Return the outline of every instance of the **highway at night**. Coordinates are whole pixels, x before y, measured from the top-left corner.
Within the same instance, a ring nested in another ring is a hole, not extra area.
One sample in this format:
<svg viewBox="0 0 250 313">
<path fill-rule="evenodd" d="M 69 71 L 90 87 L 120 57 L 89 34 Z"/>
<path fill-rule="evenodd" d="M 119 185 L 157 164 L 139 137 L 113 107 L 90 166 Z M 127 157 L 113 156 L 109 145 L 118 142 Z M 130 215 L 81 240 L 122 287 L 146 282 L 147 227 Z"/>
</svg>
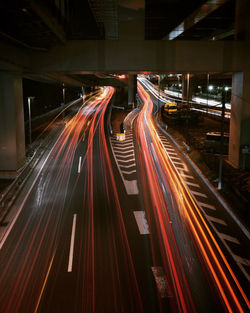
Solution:
<svg viewBox="0 0 250 313">
<path fill-rule="evenodd" d="M 104 87 L 93 93 L 75 109 L 75 114 L 53 124 L 50 131 L 51 142 L 22 189 L 6 219 L 6 225 L 0 229 L 0 313 L 109 313 L 122 312 L 126 313 L 183 312 L 249 312 L 249 233 L 231 212 L 195 166 L 181 151 L 157 119 L 159 101 L 141 80 L 137 88 L 142 105 L 130 112 L 124 120 L 125 141 L 116 140 L 116 130 L 110 131 L 110 119 L 112 100 L 116 90 L 112 87 Z"/>
</svg>

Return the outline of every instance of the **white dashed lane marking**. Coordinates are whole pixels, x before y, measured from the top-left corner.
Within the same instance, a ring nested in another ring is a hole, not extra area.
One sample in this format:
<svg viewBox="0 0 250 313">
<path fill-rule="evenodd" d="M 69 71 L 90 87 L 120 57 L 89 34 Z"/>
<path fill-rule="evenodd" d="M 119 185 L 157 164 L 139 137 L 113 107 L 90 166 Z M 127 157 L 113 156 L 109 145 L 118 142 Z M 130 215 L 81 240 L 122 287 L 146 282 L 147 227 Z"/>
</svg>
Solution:
<svg viewBox="0 0 250 313">
<path fill-rule="evenodd" d="M 167 152 L 168 150 L 171 151 L 176 151 L 172 148 L 167 148 Z"/>
<path fill-rule="evenodd" d="M 141 235 L 149 234 L 150 233 L 149 231 L 149 227 L 146 219 L 145 212 L 146 211 L 135 211 L 133 212 L 138 226 L 139 231 Z"/>
<path fill-rule="evenodd" d="M 204 203 L 200 202 L 197 202 L 198 206 L 212 210 L 214 210 L 215 212 L 216 208 L 215 207 L 209 204 Z"/>
<path fill-rule="evenodd" d="M 130 152 L 126 153 L 117 152 L 116 155 L 120 157 L 126 158 L 132 156 L 134 156 L 134 152 Z"/>
<path fill-rule="evenodd" d="M 172 162 L 175 164 L 182 165 L 184 167 L 185 166 L 182 162 L 174 161 Z M 172 159 L 172 158 L 171 157 L 171 159 Z"/>
<path fill-rule="evenodd" d="M 220 233 L 220 237 L 221 237 L 225 240 L 232 242 L 236 244 L 240 244 L 239 240 L 236 238 L 223 233 Z"/>
<path fill-rule="evenodd" d="M 174 160 L 181 161 L 179 157 L 174 157 L 170 156 L 171 160 Z M 178 163 L 175 161 L 174 161 L 174 162 Z M 182 162 L 181 163 L 182 165 Z"/>
<path fill-rule="evenodd" d="M 193 179 L 195 178 L 193 176 L 182 173 L 180 173 L 181 176 L 186 178 Z"/>
<path fill-rule="evenodd" d="M 206 194 L 191 190 L 189 191 L 193 194 L 192 195 L 197 196 L 204 197 L 202 198 L 207 198 L 207 195 Z"/>
<path fill-rule="evenodd" d="M 250 260 L 245 258 L 240 257 L 240 256 L 235 255 L 233 256 L 238 263 L 245 265 L 249 267 L 250 265 Z"/>
<path fill-rule="evenodd" d="M 193 180 L 195 179 L 194 176 L 185 174 L 189 172 L 189 171 L 185 164 L 179 162 L 177 161 L 181 161 L 181 158 L 178 158 L 178 155 L 173 148 L 173 146 L 169 143 L 165 137 L 160 136 L 162 142 L 165 150 L 178 171 L 180 176 L 184 178 L 184 182 L 188 187 L 190 192 L 195 199 L 197 204 L 209 223 L 212 228 L 216 233 L 224 245 L 224 246 L 234 259 L 237 264 L 249 282 L 250 281 L 250 277 L 245 267 L 250 267 L 250 260 L 242 257 L 235 254 L 229 246 L 228 243 L 240 245 L 240 241 L 236 237 L 228 235 L 229 234 L 222 233 L 217 230 L 217 224 L 227 226 L 227 224 L 224 220 L 208 215 L 204 212 L 204 208 L 215 212 L 216 210 L 215 206 L 200 201 L 199 197 L 207 198 L 207 195 L 204 194 L 197 191 L 194 191 L 190 188 L 193 187 L 200 188 L 200 185 L 193 182 L 188 181 L 188 179 Z M 155 278 L 158 290 L 160 294 L 164 294 L 164 292 L 159 290 L 158 284 L 164 286 L 164 275 L 163 271 L 161 267 L 151 267 Z M 160 270 L 161 274 L 158 274 Z"/>
<path fill-rule="evenodd" d="M 215 223 L 223 225 L 227 225 L 225 221 L 221 219 L 213 217 L 214 216 L 206 215 L 207 219 L 212 222 L 216 222 Z"/>
<path fill-rule="evenodd" d="M 122 170 L 123 174 L 127 174 L 127 175 L 131 174 L 136 173 L 136 170 L 128 171 L 123 170 L 123 172 Z"/>
<path fill-rule="evenodd" d="M 118 141 L 113 137 L 110 138 L 110 142 L 115 161 L 117 165 L 118 169 L 126 190 L 127 194 L 130 195 L 138 194 L 139 192 L 138 188 L 137 181 L 134 176 L 136 173 L 136 169 L 135 156 L 134 149 L 133 136 L 132 132 L 127 132 L 125 135 L 125 141 Z"/>
<path fill-rule="evenodd" d="M 127 169 L 131 168 L 132 170 L 132 168 L 135 169 L 136 169 L 136 166 L 133 164 L 129 165 L 120 165 L 121 168 L 126 168 Z"/>
<path fill-rule="evenodd" d="M 82 158 L 80 155 L 79 159 L 78 168 L 78 173 L 80 173 L 81 169 L 81 164 Z"/>
<path fill-rule="evenodd" d="M 118 163 L 120 164 L 125 163 L 129 163 L 135 161 L 135 158 L 132 158 L 128 160 L 121 160 L 117 158 L 118 159 Z M 122 166 L 122 165 L 121 164 L 121 166 Z"/>
<path fill-rule="evenodd" d="M 184 182 L 189 186 L 200 188 L 200 184 L 199 186 L 198 184 L 187 181 Z"/>
<path fill-rule="evenodd" d="M 156 284 L 158 292 L 159 292 L 161 298 L 165 298 L 174 296 L 172 294 L 164 272 L 162 267 L 158 266 L 153 266 L 155 267 L 151 267 Z"/>
<path fill-rule="evenodd" d="M 68 268 L 68 272 L 72 272 L 73 258 L 74 248 L 75 234 L 76 226 L 76 222 L 77 214 L 74 214 L 73 217 L 72 229 L 70 245 L 69 257 Z"/>
<path fill-rule="evenodd" d="M 183 171 L 188 172 L 190 171 L 186 168 L 181 167 L 177 166 L 176 165 L 176 169 L 179 171 Z M 181 175 L 183 176 L 182 173 Z"/>
</svg>

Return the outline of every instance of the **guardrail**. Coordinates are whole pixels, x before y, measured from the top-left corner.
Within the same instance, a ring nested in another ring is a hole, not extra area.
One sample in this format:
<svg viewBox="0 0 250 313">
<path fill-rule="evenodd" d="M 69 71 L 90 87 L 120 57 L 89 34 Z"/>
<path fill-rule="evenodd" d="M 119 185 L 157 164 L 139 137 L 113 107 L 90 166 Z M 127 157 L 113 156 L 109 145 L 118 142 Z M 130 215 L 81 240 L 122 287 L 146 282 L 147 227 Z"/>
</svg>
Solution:
<svg viewBox="0 0 250 313">
<path fill-rule="evenodd" d="M 4 191 L 0 196 L 0 226 L 4 224 L 5 219 L 10 211 L 11 208 L 22 189 L 25 183 L 32 173 L 35 167 L 45 153 L 46 149 L 51 143 L 54 139 L 54 137 L 49 137 L 51 134 L 44 133 L 44 137 L 34 141 L 28 153 L 33 155 L 26 159 L 26 163 L 23 167 L 19 169 L 17 177 L 14 180 Z M 82 101 L 82 98 L 72 101 L 62 108 L 60 113 L 61 113 L 73 105 L 78 103 Z"/>
</svg>

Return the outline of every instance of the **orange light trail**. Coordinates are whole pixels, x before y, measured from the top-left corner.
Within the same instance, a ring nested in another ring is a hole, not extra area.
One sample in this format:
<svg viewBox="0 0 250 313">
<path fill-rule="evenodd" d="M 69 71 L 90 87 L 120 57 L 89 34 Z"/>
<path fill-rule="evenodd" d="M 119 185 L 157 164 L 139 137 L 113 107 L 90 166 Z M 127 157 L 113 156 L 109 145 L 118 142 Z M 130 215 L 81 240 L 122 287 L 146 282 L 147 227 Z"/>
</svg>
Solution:
<svg viewBox="0 0 250 313">
<path fill-rule="evenodd" d="M 159 138 L 154 123 L 152 114 L 153 110 L 153 104 L 150 97 L 141 85 L 139 84 L 138 90 L 140 95 L 144 102 L 144 105 L 138 118 L 137 134 L 140 145 L 144 151 L 143 156 L 149 178 L 151 196 L 156 204 L 157 211 L 157 215 L 161 228 L 162 235 L 166 233 L 162 219 L 164 216 L 161 212 L 165 206 L 163 198 L 161 204 L 157 206 L 157 200 L 156 195 L 161 189 L 160 182 L 157 183 L 157 175 L 155 174 L 154 158 L 158 159 L 155 161 L 158 165 L 161 177 L 162 184 L 168 181 L 174 194 L 180 205 L 179 210 L 184 213 L 185 221 L 192 233 L 194 242 L 199 246 L 200 252 L 215 283 L 226 307 L 228 312 L 245 312 L 232 287 L 232 280 L 229 280 L 225 271 L 227 269 L 237 288 L 249 309 L 249 301 L 227 261 L 224 255 L 199 210 L 186 186 L 182 182 L 176 170 L 171 163 Z M 186 309 L 184 300 L 184 294 L 180 300 L 184 312 Z M 179 290 L 178 282 L 179 278 L 175 273 L 174 278 Z M 151 148 L 149 144 L 149 137 L 151 141 Z M 226 267 L 224 270 L 221 261 Z M 151 149 L 151 156 L 149 152 Z M 167 249 L 170 249 L 168 245 Z"/>
</svg>

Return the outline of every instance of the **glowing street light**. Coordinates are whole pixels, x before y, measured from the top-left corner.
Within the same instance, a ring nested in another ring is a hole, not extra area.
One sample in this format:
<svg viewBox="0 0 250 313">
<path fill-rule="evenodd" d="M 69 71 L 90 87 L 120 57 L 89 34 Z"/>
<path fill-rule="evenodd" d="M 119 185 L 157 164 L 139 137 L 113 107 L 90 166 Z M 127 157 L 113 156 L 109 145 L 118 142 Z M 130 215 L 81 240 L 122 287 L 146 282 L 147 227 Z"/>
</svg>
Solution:
<svg viewBox="0 0 250 313">
<path fill-rule="evenodd" d="M 214 85 L 209 85 L 208 89 L 211 91 L 211 89 L 212 91 L 214 87 L 212 86 Z"/>
</svg>

